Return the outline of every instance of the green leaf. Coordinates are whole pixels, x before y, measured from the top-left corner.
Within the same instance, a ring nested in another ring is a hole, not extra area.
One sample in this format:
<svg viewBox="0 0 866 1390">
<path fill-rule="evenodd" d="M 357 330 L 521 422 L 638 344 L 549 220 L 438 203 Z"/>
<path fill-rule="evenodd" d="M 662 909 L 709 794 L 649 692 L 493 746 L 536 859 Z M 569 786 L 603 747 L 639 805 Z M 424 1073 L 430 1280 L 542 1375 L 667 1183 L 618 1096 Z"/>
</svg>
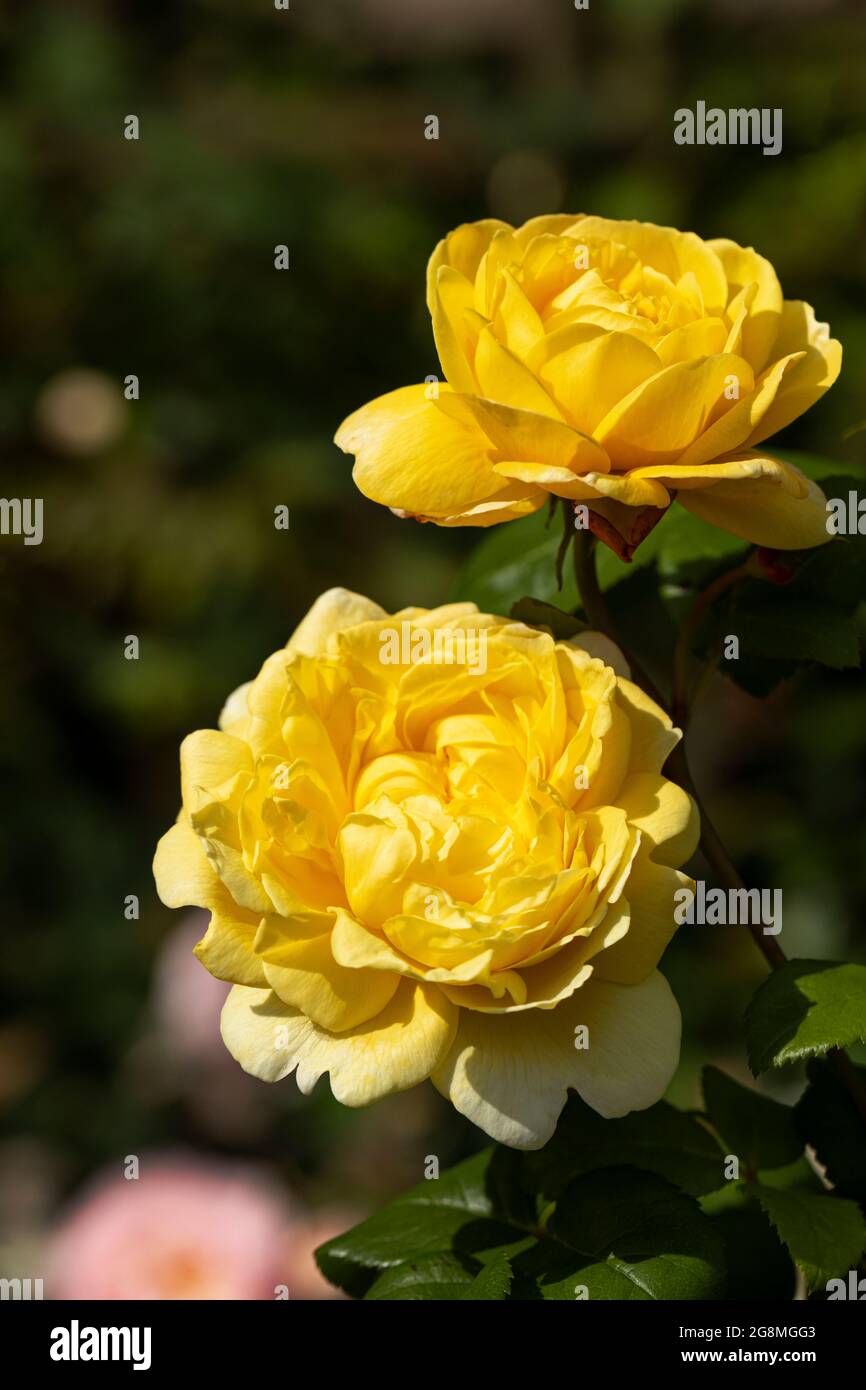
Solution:
<svg viewBox="0 0 866 1390">
<path fill-rule="evenodd" d="M 541 603 L 552 603 L 567 613 L 579 605 L 570 554 L 566 558 L 562 591 L 557 588 L 555 573 L 556 558 L 563 534 L 563 518 L 559 510 L 550 517 L 544 507 L 529 517 L 491 528 L 471 554 L 450 596 L 454 601 L 475 601 L 481 610 L 505 615 L 526 595 Z M 631 563 L 622 562 L 606 545 L 597 546 L 597 568 L 601 590 L 612 590 L 644 568 L 654 567 L 661 578 L 670 580 L 688 576 L 695 581 L 719 566 L 720 561 L 748 550 L 746 543 L 701 520 L 675 503 L 638 549 Z"/>
<path fill-rule="evenodd" d="M 866 595 L 866 536 L 839 536 L 830 543 L 805 553 L 791 588 L 798 596 L 813 597 L 834 605 L 837 609 L 850 615 Z M 855 480 L 844 478 L 832 480 L 834 484 L 831 495 L 845 497 L 850 488 L 857 485 Z M 864 486 L 860 483 L 861 494 Z"/>
<path fill-rule="evenodd" d="M 492 1148 L 397 1199 L 357 1227 L 317 1250 L 318 1265 L 330 1280 L 356 1297 L 389 1298 L 464 1297 L 477 1277 L 475 1296 L 489 1297 L 501 1284 L 506 1258 L 514 1278 L 510 1298 L 572 1300 L 585 1285 L 590 1298 L 710 1298 L 723 1286 L 723 1238 L 693 1199 L 655 1175 L 624 1167 L 591 1173 L 570 1183 L 553 1209 L 519 1187 L 521 1155 Z"/>
<path fill-rule="evenodd" d="M 715 1067 L 707 1066 L 703 1073 L 703 1092 L 707 1111 L 728 1152 L 737 1156 L 742 1166 L 754 1174 L 759 1170 L 777 1168 L 794 1162 L 801 1156 L 803 1147 L 795 1128 L 791 1108 L 740 1084 Z"/>
<path fill-rule="evenodd" d="M 567 1277 L 558 1280 L 555 1267 L 548 1268 L 540 1282 L 543 1297 L 554 1299 L 575 1297 L 575 1286 L 585 1286 L 589 1299 L 662 1300 L 710 1298 L 720 1295 L 724 1281 L 723 1239 L 693 1199 L 655 1175 L 626 1168 L 601 1170 L 573 1182 L 562 1195 L 547 1225 L 547 1233 L 578 1255 L 564 1258 L 570 1269 Z M 544 1254 L 541 1245 L 523 1257 L 523 1268 L 528 1274 Z"/>
<path fill-rule="evenodd" d="M 571 1095 L 561 1115 L 554 1136 L 543 1149 L 525 1155 L 524 1181 L 549 1198 L 555 1198 L 572 1179 L 598 1168 L 629 1165 L 660 1175 L 695 1197 L 718 1188 L 724 1180 L 724 1157 L 715 1138 L 694 1118 L 661 1101 L 645 1111 L 635 1112 L 620 1119 L 604 1119 L 576 1096 Z"/>
<path fill-rule="evenodd" d="M 513 1277 L 510 1263 L 506 1255 L 500 1255 L 479 1271 L 463 1296 L 469 1300 L 504 1300 L 509 1292 Z"/>
<path fill-rule="evenodd" d="M 834 669 L 854 668 L 860 665 L 860 643 L 849 612 L 826 600 L 795 592 L 790 586 L 780 588 L 756 581 L 743 586 L 727 629 L 739 638 L 741 655 L 772 661 L 816 662 Z M 723 669 L 735 676 L 737 662 L 731 661 L 723 664 Z"/>
<path fill-rule="evenodd" d="M 512 1277 L 508 1258 L 500 1255 L 487 1266 L 449 1254 L 438 1254 L 411 1261 L 388 1269 L 373 1283 L 365 1296 L 367 1301 L 415 1300 L 420 1301 L 469 1299 L 474 1300 L 501 1301 L 507 1297 Z"/>
<path fill-rule="evenodd" d="M 579 598 L 573 577 L 570 555 L 566 557 L 563 588 L 558 591 L 555 576 L 556 558 L 563 532 L 563 517 L 557 512 L 549 520 L 546 507 L 529 517 L 491 528 L 471 554 L 450 597 L 456 601 L 475 601 L 481 610 L 508 615 L 513 605 L 527 594 L 541 603 L 554 603 L 560 610 L 569 611 L 578 606 Z M 602 590 L 610 590 L 643 568 L 656 564 L 662 577 L 671 578 L 685 572 L 704 573 L 728 556 L 734 557 L 748 548 L 745 543 L 674 505 L 638 549 L 631 564 L 621 561 L 606 545 L 597 546 L 598 579 Z"/>
<path fill-rule="evenodd" d="M 499 1148 L 489 1148 L 433 1179 L 427 1180 L 394 1200 L 356 1227 L 324 1244 L 315 1253 L 320 1269 L 331 1282 L 357 1297 L 365 1293 L 377 1272 L 431 1255 L 456 1252 L 464 1257 L 511 1245 L 536 1228 L 537 1213 L 532 1199 L 518 1186 L 519 1154 Z"/>
<path fill-rule="evenodd" d="M 818 1289 L 830 1279 L 856 1267 L 866 1245 L 866 1224 L 856 1203 L 828 1195 L 817 1196 L 795 1190 L 784 1191 L 758 1184 L 754 1189 L 758 1201 L 804 1274 L 811 1292 Z"/>
<path fill-rule="evenodd" d="M 634 654 L 656 683 L 663 695 L 668 688 L 678 630 L 678 624 L 662 594 L 658 574 L 654 565 L 632 570 L 625 580 L 610 591 L 607 597 L 615 628 L 625 652 Z"/>
<path fill-rule="evenodd" d="M 794 1190 L 816 1194 L 821 1194 L 827 1190 L 805 1153 L 797 1161 L 777 1168 L 765 1168 L 759 1171 L 758 1179 L 762 1185 L 784 1191 Z"/>
<path fill-rule="evenodd" d="M 793 960 L 772 974 L 756 992 L 746 1012 L 746 1038 L 751 1068 L 755 1076 L 770 1067 L 824 1053 L 834 1046 L 844 1047 L 866 1039 L 866 966 L 815 960 Z"/>
<path fill-rule="evenodd" d="M 784 558 L 794 571 L 790 584 L 780 587 L 759 579 L 740 584 L 716 609 L 713 623 L 704 627 L 704 649 L 733 633 L 740 639 L 739 658 L 721 662 L 721 670 L 740 686 L 757 695 L 764 695 L 802 666 L 814 662 L 836 669 L 849 669 L 861 665 L 862 646 L 855 619 L 856 610 L 866 596 L 866 537 L 836 537 L 832 542 L 808 551 L 788 552 Z M 824 478 L 829 495 L 846 497 L 849 489 L 859 485 L 855 478 Z"/>
<path fill-rule="evenodd" d="M 530 597 L 524 597 L 511 606 L 510 617 L 531 626 L 548 628 L 556 640 L 565 641 L 585 630 L 587 625 L 583 620 L 552 605 Z"/>
<path fill-rule="evenodd" d="M 847 1087 L 827 1062 L 811 1061 L 808 1067 L 809 1084 L 794 1109 L 794 1118 L 803 1142 L 810 1145 L 837 1191 L 843 1196 L 866 1203 L 866 1123 L 854 1103 Z M 866 1068 L 860 1067 L 855 1069 L 866 1087 Z"/>
<path fill-rule="evenodd" d="M 751 1184 L 732 1181 L 719 1191 L 704 1198 L 701 1203 L 702 1208 L 716 1223 L 724 1238 L 727 1273 L 725 1296 L 727 1300 L 790 1300 L 794 1293 L 796 1277 L 794 1265 L 786 1249 L 754 1195 Z"/>
<path fill-rule="evenodd" d="M 514 603 L 527 594 L 540 601 L 555 602 L 563 611 L 576 607 L 578 598 L 569 561 L 565 568 L 563 590 L 557 590 L 555 574 L 556 555 L 562 536 L 562 516 L 555 514 L 548 525 L 546 508 L 529 517 L 491 528 L 469 558 L 452 594 L 454 601 L 474 601 L 482 611 L 507 615 Z"/>
</svg>

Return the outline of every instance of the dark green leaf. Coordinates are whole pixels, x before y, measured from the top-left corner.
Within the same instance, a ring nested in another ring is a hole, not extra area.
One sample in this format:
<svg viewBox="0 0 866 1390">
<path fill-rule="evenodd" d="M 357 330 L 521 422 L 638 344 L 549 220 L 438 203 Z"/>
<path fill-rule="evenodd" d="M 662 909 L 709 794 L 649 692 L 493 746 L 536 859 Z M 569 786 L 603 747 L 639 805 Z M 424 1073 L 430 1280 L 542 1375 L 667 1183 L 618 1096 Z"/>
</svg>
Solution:
<svg viewBox="0 0 866 1390">
<path fill-rule="evenodd" d="M 525 1181 L 549 1198 L 555 1198 L 572 1179 L 599 1168 L 627 1164 L 660 1175 L 690 1194 L 697 1197 L 722 1185 L 724 1157 L 714 1137 L 694 1118 L 661 1101 L 647 1110 L 606 1121 L 576 1096 L 572 1095 L 561 1115 L 554 1136 L 542 1150 L 525 1155 Z"/>
<path fill-rule="evenodd" d="M 500 1255 L 479 1271 L 463 1296 L 468 1300 L 498 1301 L 507 1298 L 513 1279 L 510 1262 L 505 1255 Z"/>
<path fill-rule="evenodd" d="M 561 1196 L 547 1226 L 547 1234 L 567 1246 L 579 1257 L 568 1259 L 569 1275 L 559 1280 L 553 1267 L 539 1281 L 545 1298 L 574 1298 L 575 1286 L 586 1286 L 589 1299 L 626 1300 L 713 1298 L 721 1294 L 724 1278 L 723 1239 L 693 1199 L 655 1175 L 626 1168 L 601 1170 L 573 1182 Z M 528 1274 L 541 1251 L 540 1247 L 516 1261 Z"/>
<path fill-rule="evenodd" d="M 751 1068 L 756 1075 L 770 1067 L 823 1053 L 835 1046 L 843 1047 L 866 1039 L 866 966 L 815 960 L 793 960 L 772 974 L 756 992 L 746 1013 L 746 1036 Z"/>
<path fill-rule="evenodd" d="M 792 588 L 796 596 L 813 597 L 833 605 L 839 610 L 850 614 L 866 596 L 866 536 L 839 536 L 828 544 L 806 553 L 798 570 Z M 835 479 L 836 486 L 831 495 L 847 497 L 847 493 L 854 484 L 852 479 Z M 860 483 L 861 496 L 864 489 Z"/>
<path fill-rule="evenodd" d="M 659 577 L 654 566 L 631 570 L 624 582 L 618 584 L 606 595 L 613 618 L 615 629 L 625 651 L 634 655 L 664 694 L 669 682 L 674 649 L 678 633 L 678 626 L 660 590 Z"/>
<path fill-rule="evenodd" d="M 755 1196 L 750 1183 L 733 1181 L 726 1184 L 725 1188 L 704 1198 L 701 1203 L 702 1208 L 718 1226 L 724 1237 L 727 1274 L 725 1297 L 730 1300 L 790 1300 L 794 1292 L 796 1275 L 792 1260 Z"/>
<path fill-rule="evenodd" d="M 849 612 L 826 600 L 794 592 L 790 586 L 780 588 L 758 581 L 744 585 L 726 630 L 739 638 L 740 655 L 771 661 L 817 662 L 835 669 L 854 668 L 860 664 L 860 648 L 858 636 Z M 723 669 L 736 679 L 736 660 L 723 662 Z"/>
<path fill-rule="evenodd" d="M 317 1260 L 327 1277 L 353 1295 L 380 1298 L 463 1297 L 476 1275 L 483 1297 L 489 1297 L 507 1257 L 514 1273 L 511 1298 L 575 1299 L 585 1285 L 590 1298 L 709 1298 L 723 1286 L 723 1240 L 695 1201 L 655 1175 L 624 1167 L 591 1173 L 568 1185 L 555 1208 L 547 1207 L 542 1221 L 539 1202 L 515 1184 L 521 1156 L 498 1148 L 483 1153 L 395 1201 L 367 1221 L 317 1250 Z M 500 1271 L 480 1278 L 482 1268 L 496 1262 Z"/>
<path fill-rule="evenodd" d="M 757 1177 L 762 1185 L 784 1191 L 794 1190 L 805 1193 L 823 1194 L 826 1189 L 815 1169 L 805 1154 L 794 1162 L 780 1167 L 761 1169 Z"/>
<path fill-rule="evenodd" d="M 827 1062 L 811 1061 L 808 1068 L 809 1084 L 795 1107 L 794 1118 L 803 1141 L 812 1146 L 819 1162 L 825 1167 L 828 1178 L 841 1195 L 866 1203 L 866 1122 L 856 1107 L 846 1086 Z M 866 1087 L 866 1068 L 859 1067 L 856 1071 Z"/>
<path fill-rule="evenodd" d="M 555 576 L 555 561 L 562 534 L 562 518 L 557 512 L 547 526 L 547 511 L 543 509 L 529 517 L 492 528 L 473 553 L 459 578 L 452 599 L 474 601 L 482 611 L 507 615 L 514 603 L 528 594 L 537 600 L 555 603 L 565 611 L 577 606 L 577 593 L 569 563 L 565 568 L 563 589 L 558 591 Z"/>
<path fill-rule="evenodd" d="M 517 1179 L 520 1155 L 503 1149 L 489 1148 L 435 1178 L 423 1182 L 347 1232 L 326 1243 L 315 1252 L 320 1269 L 331 1282 L 356 1296 L 365 1292 L 376 1272 L 442 1252 L 458 1252 L 465 1256 L 509 1246 L 534 1229 L 535 1209 L 532 1200 L 520 1189 Z"/>
<path fill-rule="evenodd" d="M 804 1274 L 810 1290 L 816 1290 L 830 1279 L 856 1267 L 866 1245 L 866 1224 L 856 1203 L 827 1195 L 818 1196 L 795 1190 L 783 1191 L 777 1188 L 757 1185 L 754 1190 L 762 1207 Z"/>
<path fill-rule="evenodd" d="M 507 1257 L 499 1256 L 487 1266 L 479 1266 L 478 1262 L 443 1253 L 409 1261 L 387 1269 L 375 1281 L 365 1295 L 367 1301 L 402 1300 L 430 1301 L 466 1299 L 500 1301 L 506 1298 L 511 1282 L 511 1270 Z"/>
<path fill-rule="evenodd" d="M 728 1153 L 738 1156 L 741 1167 L 755 1174 L 760 1169 L 777 1168 L 794 1162 L 801 1156 L 803 1146 L 796 1132 L 790 1108 L 737 1082 L 715 1067 L 707 1066 L 703 1073 L 703 1091 L 707 1112 Z"/>
</svg>

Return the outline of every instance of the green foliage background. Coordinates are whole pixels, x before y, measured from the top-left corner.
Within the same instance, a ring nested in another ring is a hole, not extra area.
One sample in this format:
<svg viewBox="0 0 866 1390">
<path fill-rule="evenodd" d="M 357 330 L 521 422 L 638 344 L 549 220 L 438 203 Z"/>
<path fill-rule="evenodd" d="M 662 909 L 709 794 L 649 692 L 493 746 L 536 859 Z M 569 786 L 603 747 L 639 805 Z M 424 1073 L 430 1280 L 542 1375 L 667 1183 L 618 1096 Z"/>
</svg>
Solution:
<svg viewBox="0 0 866 1390">
<path fill-rule="evenodd" d="M 0 541 L 0 754 L 7 775 L 4 796 L 0 1162 L 23 1141 L 48 1164 L 57 1203 L 99 1165 L 143 1146 L 175 1144 L 269 1159 L 309 1194 L 373 1204 L 419 1180 L 427 1152 L 448 1164 L 483 1142 L 428 1088 L 360 1114 L 339 1110 L 325 1090 L 302 1102 L 288 1082 L 252 1125 L 214 1120 L 162 1082 L 149 1052 L 152 964 L 174 918 L 154 897 L 149 857 L 177 809 L 177 744 L 188 730 L 213 724 L 224 696 L 284 640 L 319 591 L 340 582 L 391 606 L 438 603 L 471 581 L 458 577 L 480 535 L 402 523 L 355 492 L 348 462 L 329 442 L 343 415 L 366 399 L 438 370 L 423 300 L 423 267 L 435 241 L 460 220 L 568 209 L 655 220 L 752 243 L 775 263 L 788 296 L 809 299 L 846 347 L 842 380 L 781 442 L 838 461 L 840 475 L 862 469 L 866 319 L 862 233 L 866 188 L 866 27 L 857 3 L 714 0 L 608 0 L 578 14 L 567 0 L 475 5 L 400 0 L 293 0 L 288 15 L 259 0 L 49 3 L 8 3 L 0 19 L 0 278 L 0 411 L 5 496 L 44 496 L 47 534 L 41 548 Z M 858 671 L 806 668 L 762 702 L 718 679 L 692 731 L 694 767 L 734 856 L 751 882 L 785 888 L 784 947 L 790 956 L 862 960 L 866 881 L 862 848 L 866 720 Z M 708 1058 L 745 1080 L 741 1015 L 765 968 L 744 933 L 681 931 L 665 964 L 684 1011 L 685 1054 L 670 1097 L 685 1108 L 698 1102 L 700 1068 Z M 138 373 L 142 394 L 105 447 L 75 452 L 47 424 L 46 387 L 70 366 L 96 369 L 111 384 Z M 673 110 L 696 102 L 784 109 L 784 154 L 772 159 L 751 148 L 680 148 L 673 144 Z M 793 1066 L 771 1084 L 791 1101 L 803 1077 Z M 290 246 L 291 271 L 273 271 L 274 244 Z M 140 142 L 122 140 L 124 115 L 140 116 Z M 141 660 L 122 660 L 125 634 L 141 637 Z M 290 532 L 273 530 L 275 505 L 291 507 Z M 140 895 L 141 920 L 124 921 L 123 898 Z M 440 116 L 439 142 L 422 138 L 427 113 Z M 637 587 L 622 602 L 638 622 L 644 598 Z M 849 611 L 849 632 L 858 643 L 863 623 Z"/>
</svg>

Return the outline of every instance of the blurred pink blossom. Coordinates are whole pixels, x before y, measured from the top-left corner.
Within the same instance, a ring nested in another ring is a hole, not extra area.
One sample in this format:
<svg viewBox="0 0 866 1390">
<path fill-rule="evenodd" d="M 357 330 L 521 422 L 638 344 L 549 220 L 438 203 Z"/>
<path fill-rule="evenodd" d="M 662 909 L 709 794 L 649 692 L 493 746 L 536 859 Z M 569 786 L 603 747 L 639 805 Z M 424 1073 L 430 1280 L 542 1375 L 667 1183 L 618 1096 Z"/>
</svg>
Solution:
<svg viewBox="0 0 866 1390">
<path fill-rule="evenodd" d="M 193 954 L 193 948 L 206 932 L 210 914 L 201 910 L 186 914 L 167 937 L 160 952 L 154 974 L 155 1009 L 158 1023 L 172 1052 L 192 1061 L 225 1060 L 227 1054 L 220 1035 L 219 1023 L 221 1010 L 231 986 L 213 977 Z"/>
<path fill-rule="evenodd" d="M 315 1269 L 311 1249 L 338 1229 L 337 1224 L 311 1218 L 250 1172 L 227 1165 L 196 1160 L 144 1157 L 138 1179 L 102 1176 L 79 1200 L 52 1237 L 46 1293 L 50 1298 L 112 1300 L 268 1300 L 287 1290 L 289 1298 L 316 1299 L 336 1296 Z"/>
</svg>

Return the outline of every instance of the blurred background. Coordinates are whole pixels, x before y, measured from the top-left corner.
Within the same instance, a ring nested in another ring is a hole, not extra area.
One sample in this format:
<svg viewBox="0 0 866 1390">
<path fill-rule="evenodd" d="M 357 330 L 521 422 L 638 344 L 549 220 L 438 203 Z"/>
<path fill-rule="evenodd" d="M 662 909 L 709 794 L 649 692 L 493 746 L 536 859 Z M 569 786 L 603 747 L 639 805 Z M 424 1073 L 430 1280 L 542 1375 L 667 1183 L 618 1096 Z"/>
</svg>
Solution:
<svg viewBox="0 0 866 1390">
<path fill-rule="evenodd" d="M 190 729 L 213 726 L 224 697 L 284 641 L 318 592 L 337 583 L 362 590 L 388 607 L 443 602 L 480 534 L 404 523 L 360 497 L 331 435 L 345 414 L 369 398 L 438 370 L 424 302 L 424 263 L 437 240 L 459 221 L 567 210 L 648 219 L 752 244 L 774 261 L 788 296 L 809 299 L 846 347 L 842 378 L 827 398 L 788 431 L 784 442 L 856 465 L 864 456 L 866 138 L 866 23 L 858 0 L 591 0 L 588 12 L 559 0 L 301 0 L 278 12 L 269 0 L 5 0 L 0 18 L 0 342 L 4 496 L 44 497 L 46 534 L 40 547 L 0 537 L 0 756 L 4 770 L 0 968 L 0 1277 L 45 1276 L 45 1296 L 268 1297 L 324 1297 L 310 1258 L 312 1246 L 421 1178 L 427 1154 L 448 1165 L 483 1142 L 428 1086 L 357 1113 L 336 1106 L 324 1082 L 305 1100 L 290 1081 L 272 1089 L 242 1074 L 220 1045 L 216 1020 L 224 992 L 189 955 L 204 917 L 167 911 L 156 898 L 149 867 L 156 841 L 178 810 L 177 744 Z M 732 852 L 753 882 L 784 886 L 788 954 L 864 957 L 855 937 L 866 907 L 862 833 L 866 728 L 860 675 L 821 670 L 759 702 L 719 679 L 694 727 L 695 762 Z M 739 1017 L 764 968 L 749 940 L 693 932 L 674 942 L 665 966 L 684 1008 L 686 1049 L 670 1098 L 695 1105 L 700 1064 L 710 1059 L 746 1079 Z M 696 103 L 783 108 L 785 149 L 676 147 L 672 113 Z M 129 1207 L 128 1163 L 139 1162 L 149 1201 Z M 275 245 L 289 246 L 290 270 L 274 270 Z M 140 118 L 139 141 L 122 138 L 128 114 Z M 124 659 L 124 638 L 138 636 L 140 660 Z M 439 141 L 423 136 L 429 114 L 440 118 Z M 123 398 L 128 375 L 139 377 L 140 399 Z M 290 508 L 289 530 L 273 527 L 278 505 Z M 781 1095 L 796 1094 L 797 1074 L 785 1072 Z"/>
</svg>

